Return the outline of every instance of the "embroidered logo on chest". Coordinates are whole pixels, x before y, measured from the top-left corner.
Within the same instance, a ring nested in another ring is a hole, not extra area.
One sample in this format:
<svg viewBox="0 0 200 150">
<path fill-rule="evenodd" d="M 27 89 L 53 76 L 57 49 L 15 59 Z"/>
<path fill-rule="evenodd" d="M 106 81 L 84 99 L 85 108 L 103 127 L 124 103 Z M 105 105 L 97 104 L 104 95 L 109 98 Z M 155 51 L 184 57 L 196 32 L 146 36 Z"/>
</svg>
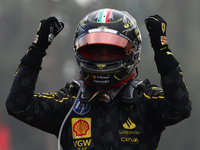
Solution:
<svg viewBox="0 0 200 150">
<path fill-rule="evenodd" d="M 91 145 L 91 140 L 92 142 L 91 135 L 91 118 L 87 118 L 88 117 L 84 118 L 73 118 L 71 119 L 72 127 L 72 132 L 73 144 L 76 150 L 87 150 Z"/>
<path fill-rule="evenodd" d="M 75 112 L 80 115 L 83 115 L 89 112 L 91 108 L 91 105 L 89 104 L 85 104 L 80 102 L 80 100 L 77 100 L 77 101 L 73 109 L 74 111 Z"/>
<path fill-rule="evenodd" d="M 86 138 L 92 137 L 91 136 L 91 118 L 72 118 L 72 131 L 73 139 Z"/>
</svg>

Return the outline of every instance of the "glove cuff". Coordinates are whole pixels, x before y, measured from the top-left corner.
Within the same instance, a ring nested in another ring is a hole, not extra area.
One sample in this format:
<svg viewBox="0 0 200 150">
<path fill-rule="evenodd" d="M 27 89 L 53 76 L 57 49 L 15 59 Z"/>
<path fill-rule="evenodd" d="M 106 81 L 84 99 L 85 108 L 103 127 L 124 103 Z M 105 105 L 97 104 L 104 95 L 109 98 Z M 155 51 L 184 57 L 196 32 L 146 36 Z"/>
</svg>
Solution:
<svg viewBox="0 0 200 150">
<path fill-rule="evenodd" d="M 21 60 L 22 63 L 33 69 L 37 70 L 41 70 L 42 59 L 46 54 L 46 52 L 37 50 L 35 47 L 31 46 L 29 47 L 29 51 L 25 54 Z"/>
<path fill-rule="evenodd" d="M 31 47 L 32 47 L 39 50 L 43 52 L 45 52 L 49 45 L 47 44 L 41 43 L 39 42 L 35 43 L 35 41 L 33 42 Z"/>
<path fill-rule="evenodd" d="M 155 51 L 155 57 L 154 57 L 157 67 L 157 69 L 160 74 L 164 74 L 171 69 L 178 66 L 179 64 L 179 63 L 175 58 L 171 52 L 171 51 L 168 47 L 167 45 L 166 48 L 163 50 Z"/>
</svg>

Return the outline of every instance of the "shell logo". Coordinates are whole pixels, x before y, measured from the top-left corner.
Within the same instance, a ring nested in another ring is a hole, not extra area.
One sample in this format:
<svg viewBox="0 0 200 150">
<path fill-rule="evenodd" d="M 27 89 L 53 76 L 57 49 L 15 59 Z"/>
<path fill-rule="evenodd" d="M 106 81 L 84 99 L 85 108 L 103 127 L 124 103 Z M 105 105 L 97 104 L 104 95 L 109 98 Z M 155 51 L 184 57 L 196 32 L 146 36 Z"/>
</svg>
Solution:
<svg viewBox="0 0 200 150">
<path fill-rule="evenodd" d="M 72 118 L 72 131 L 73 139 L 86 138 L 92 137 L 91 136 L 91 118 Z"/>
<path fill-rule="evenodd" d="M 74 133 L 75 131 L 76 136 L 82 136 L 86 135 L 90 127 L 89 126 L 88 122 L 84 120 L 79 120 L 74 124 L 73 129 Z"/>
<path fill-rule="evenodd" d="M 95 79 L 96 79 L 96 76 L 95 75 L 91 75 L 92 78 Z"/>
<path fill-rule="evenodd" d="M 161 36 L 161 44 L 163 45 L 167 44 L 166 37 L 165 36 Z"/>
</svg>

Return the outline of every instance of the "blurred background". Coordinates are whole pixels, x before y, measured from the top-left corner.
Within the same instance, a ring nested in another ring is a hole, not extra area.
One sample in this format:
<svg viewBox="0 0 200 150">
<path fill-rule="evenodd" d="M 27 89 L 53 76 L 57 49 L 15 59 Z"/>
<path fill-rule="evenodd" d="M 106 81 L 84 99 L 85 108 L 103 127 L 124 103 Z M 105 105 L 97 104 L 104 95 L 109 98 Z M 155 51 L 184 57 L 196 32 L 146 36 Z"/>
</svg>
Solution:
<svg viewBox="0 0 200 150">
<path fill-rule="evenodd" d="M 139 78 L 143 79 L 149 78 L 151 82 L 160 86 L 160 77 L 157 72 L 153 57 L 154 57 L 153 51 L 150 45 L 148 34 L 144 24 L 144 19 L 150 15 L 159 14 L 168 22 L 167 31 L 167 40 L 171 50 L 180 63 L 193 101 L 193 108 L 191 117 L 176 125 L 168 127 L 163 133 L 161 139 L 158 150 L 198 150 L 200 146 L 200 127 L 200 121 L 199 112 L 200 103 L 198 99 L 198 93 L 200 78 L 199 60 L 200 52 L 200 18 L 199 14 L 200 4 L 199 0 L 119 0 L 30 0 L 0 0 L 0 68 L 1 70 L 0 77 L 0 142 L 4 142 L 5 146 L 7 142 L 9 146 L 0 150 L 57 150 L 57 141 L 56 137 L 29 126 L 8 115 L 5 108 L 5 102 L 11 85 L 13 80 L 13 76 L 23 55 L 24 55 L 33 41 L 37 30 L 39 21 L 50 16 L 55 16 L 61 21 L 65 23 L 65 28 L 53 42 L 47 52 L 48 53 L 43 62 L 43 68 L 39 76 L 36 89 L 36 92 L 52 92 L 60 89 L 65 86 L 66 82 L 78 78 L 78 70 L 75 63 L 73 48 L 73 38 L 75 29 L 78 23 L 85 15 L 94 10 L 101 8 L 113 8 L 121 10 L 125 10 L 135 17 L 142 34 L 143 42 L 141 57 L 141 61 L 139 65 Z"/>
</svg>

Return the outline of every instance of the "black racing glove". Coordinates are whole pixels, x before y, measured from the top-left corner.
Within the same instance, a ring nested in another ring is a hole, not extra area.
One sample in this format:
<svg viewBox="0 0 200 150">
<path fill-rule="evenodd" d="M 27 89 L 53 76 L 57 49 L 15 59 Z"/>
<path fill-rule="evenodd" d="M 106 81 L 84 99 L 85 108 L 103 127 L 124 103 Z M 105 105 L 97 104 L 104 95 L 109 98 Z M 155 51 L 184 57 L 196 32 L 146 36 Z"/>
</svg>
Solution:
<svg viewBox="0 0 200 150">
<path fill-rule="evenodd" d="M 146 27 L 149 32 L 150 40 L 151 40 L 151 44 L 155 51 L 156 50 L 162 50 L 166 48 L 167 48 L 166 34 L 167 23 L 166 22 L 163 18 L 158 15 L 154 15 L 156 16 L 151 16 L 146 19 L 145 20 Z"/>
<path fill-rule="evenodd" d="M 165 20 L 161 17 L 158 15 L 153 15 L 155 16 L 151 16 L 146 19 L 145 20 L 146 27 L 149 32 L 150 39 L 151 43 L 152 48 L 153 47 L 155 54 L 155 61 L 157 65 L 158 72 L 162 74 L 165 73 L 172 68 L 178 66 L 179 64 L 177 60 L 174 57 L 171 51 L 168 47 L 168 45 L 166 39 L 166 30 L 167 24 Z"/>
<path fill-rule="evenodd" d="M 60 32 L 64 27 L 64 24 L 63 23 L 58 21 L 55 17 L 49 17 L 51 18 L 41 20 L 39 24 L 39 25 L 36 37 L 32 45 L 37 49 L 40 50 L 45 51 L 52 42 L 53 40 Z"/>
<path fill-rule="evenodd" d="M 46 55 L 46 52 L 45 52 L 48 47 L 52 42 L 53 40 L 60 32 L 64 27 L 64 25 L 63 23 L 58 21 L 55 17 L 49 17 L 48 19 L 44 19 L 40 21 L 39 26 L 36 37 L 34 41 L 31 46 L 30 46 L 28 51 L 25 55 L 21 60 L 21 62 L 29 67 L 34 69 L 39 70 L 41 69 L 42 58 Z"/>
</svg>

